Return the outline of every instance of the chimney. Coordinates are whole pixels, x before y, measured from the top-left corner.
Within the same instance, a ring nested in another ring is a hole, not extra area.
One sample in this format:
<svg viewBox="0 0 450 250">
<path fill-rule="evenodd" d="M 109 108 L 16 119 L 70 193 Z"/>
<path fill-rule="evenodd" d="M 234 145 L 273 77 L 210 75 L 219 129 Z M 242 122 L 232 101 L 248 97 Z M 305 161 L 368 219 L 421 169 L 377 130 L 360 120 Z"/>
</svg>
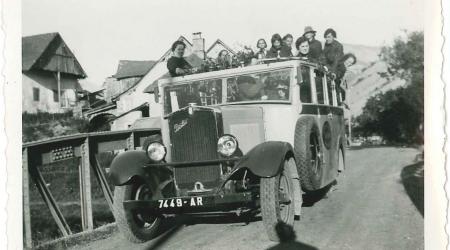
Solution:
<svg viewBox="0 0 450 250">
<path fill-rule="evenodd" d="M 197 33 L 193 33 L 193 53 L 203 60 L 205 59 L 205 41 L 201 36 L 201 32 L 195 32 Z"/>
</svg>

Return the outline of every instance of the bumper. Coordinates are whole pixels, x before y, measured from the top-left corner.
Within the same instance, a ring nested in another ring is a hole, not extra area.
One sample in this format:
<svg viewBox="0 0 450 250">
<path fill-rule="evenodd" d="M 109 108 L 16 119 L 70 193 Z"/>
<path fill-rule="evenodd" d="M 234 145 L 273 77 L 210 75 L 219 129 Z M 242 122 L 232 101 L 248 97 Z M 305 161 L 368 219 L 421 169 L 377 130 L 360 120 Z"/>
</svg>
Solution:
<svg viewBox="0 0 450 250">
<path fill-rule="evenodd" d="M 238 193 L 222 195 L 208 195 L 188 196 L 167 198 L 156 200 L 148 200 L 136 201 L 132 200 L 123 202 L 124 209 L 129 210 L 136 210 L 145 211 L 162 214 L 179 214 L 197 212 L 228 211 L 244 207 L 252 208 L 256 206 L 254 195 L 250 192 L 243 193 Z"/>
<path fill-rule="evenodd" d="M 239 161 L 243 158 L 241 157 L 235 157 L 231 158 L 213 160 L 193 161 L 186 162 L 182 162 L 154 163 L 144 164 L 145 167 L 159 167 L 163 166 L 180 167 L 190 167 L 205 166 L 213 164 L 217 164 L 222 163 L 231 164 L 235 162 Z"/>
</svg>

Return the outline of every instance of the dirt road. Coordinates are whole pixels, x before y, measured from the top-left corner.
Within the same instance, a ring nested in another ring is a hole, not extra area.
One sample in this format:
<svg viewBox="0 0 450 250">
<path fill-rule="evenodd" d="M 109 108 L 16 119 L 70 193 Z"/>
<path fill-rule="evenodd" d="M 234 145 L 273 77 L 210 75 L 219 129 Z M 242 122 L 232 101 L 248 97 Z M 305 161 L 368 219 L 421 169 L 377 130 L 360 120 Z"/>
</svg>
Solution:
<svg viewBox="0 0 450 250">
<path fill-rule="evenodd" d="M 225 219 L 214 221 L 195 220 L 193 225 L 183 225 L 170 230 L 153 241 L 138 245 L 129 243 L 119 234 L 115 234 L 110 238 L 71 248 L 79 250 L 93 249 L 97 250 L 106 249 L 129 250 L 164 249 L 269 249 L 409 249 L 424 249 L 423 236 L 423 164 L 413 162 L 418 151 L 410 148 L 367 148 L 347 151 L 347 169 L 344 177 L 337 187 L 329 196 L 302 208 L 302 219 L 295 223 L 296 242 L 285 243 L 281 245 L 267 240 L 262 223 L 259 218 L 247 225 L 242 222 Z"/>
</svg>

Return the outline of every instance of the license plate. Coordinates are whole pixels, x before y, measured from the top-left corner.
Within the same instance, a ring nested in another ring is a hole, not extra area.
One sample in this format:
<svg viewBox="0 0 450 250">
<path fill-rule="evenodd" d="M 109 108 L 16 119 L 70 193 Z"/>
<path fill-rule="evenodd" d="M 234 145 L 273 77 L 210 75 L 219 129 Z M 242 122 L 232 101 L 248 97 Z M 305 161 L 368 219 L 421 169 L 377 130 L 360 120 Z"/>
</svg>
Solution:
<svg viewBox="0 0 450 250">
<path fill-rule="evenodd" d="M 158 200 L 159 206 L 159 208 L 182 207 L 192 207 L 203 206 L 203 197 L 191 197 L 189 198 L 180 198 L 168 199 L 164 199 Z"/>
</svg>

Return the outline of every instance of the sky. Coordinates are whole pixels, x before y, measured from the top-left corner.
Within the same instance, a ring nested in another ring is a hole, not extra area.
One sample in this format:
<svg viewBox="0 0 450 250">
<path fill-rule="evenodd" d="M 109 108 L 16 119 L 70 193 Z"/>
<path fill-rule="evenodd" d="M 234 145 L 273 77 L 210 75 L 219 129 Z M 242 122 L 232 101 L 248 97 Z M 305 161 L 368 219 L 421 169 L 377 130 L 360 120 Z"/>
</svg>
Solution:
<svg viewBox="0 0 450 250">
<path fill-rule="evenodd" d="M 323 41 L 323 32 L 330 27 L 336 29 L 338 40 L 343 43 L 377 46 L 389 44 L 397 36 L 402 34 L 402 30 L 415 31 L 424 29 L 424 0 L 314 0 L 279 0 L 275 1 L 251 0 L 154 0 L 148 1 L 138 0 L 22 0 L 22 36 L 53 32 L 59 32 L 81 64 L 89 77 L 81 83 L 88 90 L 98 90 L 105 78 L 115 73 L 119 60 L 157 60 L 169 49 L 173 41 L 182 35 L 191 40 L 193 32 L 201 32 L 206 41 L 206 48 L 218 38 L 232 46 L 236 44 L 255 45 L 258 38 L 264 38 L 269 42 L 272 34 L 277 33 L 283 34 L 291 33 L 295 39 L 302 34 L 305 26 L 310 25 L 317 31 L 317 38 Z"/>
</svg>

